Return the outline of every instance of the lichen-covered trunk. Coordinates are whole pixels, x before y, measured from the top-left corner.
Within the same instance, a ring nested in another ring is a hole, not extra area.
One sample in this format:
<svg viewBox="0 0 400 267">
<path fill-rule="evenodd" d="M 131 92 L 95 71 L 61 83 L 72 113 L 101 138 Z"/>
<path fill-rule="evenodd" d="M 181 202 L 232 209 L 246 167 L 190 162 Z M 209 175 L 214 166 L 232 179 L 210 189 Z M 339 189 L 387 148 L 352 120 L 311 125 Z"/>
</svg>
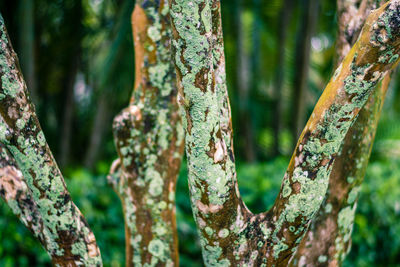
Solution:
<svg viewBox="0 0 400 267">
<path fill-rule="evenodd" d="M 31 101 L 18 64 L 18 60 L 9 40 L 3 19 L 0 15 L 0 117 L 1 171 L 6 174 L 1 176 L 2 194 L 12 209 L 38 238 L 52 259 L 53 264 L 57 266 L 101 266 L 100 251 L 96 244 L 95 238 L 82 214 L 72 201 L 71 197 L 66 188 L 65 182 L 46 141 Z M 26 192 L 15 195 L 15 190 Z M 19 202 L 27 200 L 27 203 Z M 31 214 L 28 213 L 31 207 Z"/>
<path fill-rule="evenodd" d="M 340 266 L 351 247 L 351 236 L 359 191 L 364 178 L 386 92 L 390 81 L 390 73 L 388 73 L 369 98 L 366 104 L 361 110 L 357 119 L 347 134 L 343 143 L 341 151 L 334 164 L 329 183 L 328 192 L 323 204 L 312 223 L 309 230 L 301 243 L 291 264 L 293 266 Z M 355 41 L 368 14 L 376 6 L 374 1 L 362 1 L 362 3 L 350 2 L 338 0 L 339 18 L 339 34 L 337 48 L 337 55 L 339 59 L 344 58 Z"/>
<path fill-rule="evenodd" d="M 358 41 L 336 71 L 317 104 L 298 142 L 282 184 L 281 190 L 272 209 L 265 213 L 254 215 L 245 206 L 239 195 L 235 171 L 231 134 L 229 107 L 226 103 L 226 86 L 221 86 L 225 79 L 220 79 L 221 71 L 225 69 L 224 61 L 220 61 L 223 50 L 222 32 L 220 28 L 220 4 L 218 0 L 170 0 L 173 31 L 173 49 L 178 81 L 179 97 L 186 134 L 186 151 L 188 160 L 189 182 L 193 211 L 199 232 L 206 266 L 286 266 L 293 255 L 306 232 L 309 224 L 319 209 L 327 190 L 331 170 L 346 134 L 377 83 L 394 67 L 400 48 L 400 0 L 394 0 L 370 15 Z"/>
<path fill-rule="evenodd" d="M 109 178 L 122 203 L 125 218 L 126 246 L 126 266 L 178 266 L 178 245 L 175 212 L 175 190 L 177 177 L 183 153 L 184 133 L 181 122 L 177 100 L 177 90 L 175 74 L 170 52 L 171 30 L 169 15 L 169 6 L 167 0 L 154 0 L 146 1 L 137 1 L 132 17 L 133 36 L 135 47 L 135 67 L 136 71 L 134 91 L 129 106 L 122 111 L 114 120 L 113 129 L 115 142 L 119 157 L 113 164 Z"/>
</svg>

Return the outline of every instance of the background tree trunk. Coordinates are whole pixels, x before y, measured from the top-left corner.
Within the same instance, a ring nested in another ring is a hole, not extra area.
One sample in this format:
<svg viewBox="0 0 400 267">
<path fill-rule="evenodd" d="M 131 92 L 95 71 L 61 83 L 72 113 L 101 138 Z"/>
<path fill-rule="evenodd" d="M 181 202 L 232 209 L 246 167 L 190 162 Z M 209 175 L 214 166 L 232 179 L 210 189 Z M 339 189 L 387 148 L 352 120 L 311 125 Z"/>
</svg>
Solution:
<svg viewBox="0 0 400 267">
<path fill-rule="evenodd" d="M 245 29 L 243 17 L 244 8 L 242 0 L 237 0 L 236 3 L 235 9 L 238 20 L 237 25 L 237 52 L 238 56 L 237 75 L 236 73 L 238 87 L 239 103 L 239 120 L 243 126 L 238 130 L 242 132 L 245 141 L 243 145 L 244 157 L 247 162 L 253 162 L 256 158 L 256 153 L 254 141 L 254 136 L 251 112 L 250 109 L 250 91 L 253 85 L 250 79 L 253 75 L 249 74 L 254 70 L 250 63 L 254 60 L 250 56 L 250 50 L 248 45 L 245 43 L 250 41 L 246 39 L 249 29 Z"/>
<path fill-rule="evenodd" d="M 19 58 L 20 58 L 21 68 L 25 78 L 32 99 L 35 104 L 37 104 L 37 94 L 35 73 L 34 32 L 34 6 L 33 1 L 29 0 L 19 0 L 19 16 L 21 19 L 19 25 L 19 49 L 20 53 Z"/>
<path fill-rule="evenodd" d="M 283 103 L 282 94 L 285 77 L 284 69 L 285 71 L 286 42 L 290 19 L 293 13 L 293 0 L 284 0 L 281 9 L 279 17 L 278 42 L 278 48 L 277 59 L 276 64 L 277 68 L 275 76 L 274 93 L 275 91 L 275 105 L 273 117 L 274 148 L 274 154 L 279 156 L 280 152 L 280 138 L 279 134 L 281 133 L 283 120 L 282 116 L 282 105 Z"/>
<path fill-rule="evenodd" d="M 61 168 L 64 168 L 67 164 L 69 159 L 73 128 L 75 99 L 74 98 L 74 87 L 80 64 L 81 56 L 81 44 L 83 36 L 83 28 L 82 21 L 83 17 L 82 2 L 81 0 L 74 0 L 74 6 L 71 12 L 73 12 L 74 16 L 72 21 L 75 25 L 70 29 L 78 33 L 72 35 L 76 39 L 71 45 L 69 53 L 71 53 L 71 58 L 67 62 L 68 65 L 63 86 L 63 93 L 65 100 L 63 108 L 63 112 L 60 136 L 60 141 L 59 145 L 60 149 L 59 154 L 59 163 Z"/>
<path fill-rule="evenodd" d="M 306 113 L 306 94 L 308 86 L 311 50 L 311 39 L 314 33 L 316 25 L 318 20 L 319 2 L 318 0 L 302 0 L 302 13 L 300 25 L 297 35 L 297 39 L 295 63 L 295 73 L 293 86 L 293 97 L 294 105 L 292 132 L 293 142 L 295 143 L 298 139 L 305 125 Z"/>
</svg>

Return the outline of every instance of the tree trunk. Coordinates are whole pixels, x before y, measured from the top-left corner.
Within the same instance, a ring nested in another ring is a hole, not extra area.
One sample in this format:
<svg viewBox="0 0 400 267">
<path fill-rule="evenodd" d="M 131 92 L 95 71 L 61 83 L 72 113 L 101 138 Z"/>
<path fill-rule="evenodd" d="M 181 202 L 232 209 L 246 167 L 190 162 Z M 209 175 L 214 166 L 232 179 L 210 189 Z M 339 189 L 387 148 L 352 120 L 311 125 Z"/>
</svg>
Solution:
<svg viewBox="0 0 400 267">
<path fill-rule="evenodd" d="M 63 92 L 65 95 L 63 114 L 61 127 L 60 138 L 59 164 L 62 169 L 68 164 L 72 139 L 74 107 L 75 106 L 74 99 L 74 89 L 76 78 L 78 73 L 81 56 L 81 44 L 83 36 L 82 22 L 83 14 L 82 0 L 76 0 L 72 11 L 74 16 L 73 22 L 75 27 L 70 28 L 74 30 L 74 36 L 75 40 L 71 43 L 70 52 L 70 58 L 67 62 L 66 75 L 63 84 Z"/>
<path fill-rule="evenodd" d="M 365 174 L 369 159 L 384 99 L 390 80 L 389 72 L 382 82 L 369 98 L 366 104 L 361 110 L 357 119 L 345 137 L 341 152 L 334 164 L 330 178 L 327 196 L 316 217 L 311 224 L 310 229 L 301 243 L 291 264 L 293 266 L 340 266 L 351 247 L 351 236 L 358 197 Z M 337 58 L 344 58 L 357 38 L 368 14 L 376 5 L 374 1 L 349 2 L 338 0 L 339 28 L 337 51 Z"/>
<path fill-rule="evenodd" d="M 0 15 L 0 74 L 1 78 L 0 91 L 0 140 L 3 152 L 5 147 L 9 157 L 13 157 L 15 161 L 11 161 L 5 164 L 2 154 L 2 166 L 17 166 L 23 176 L 17 174 L 14 184 L 18 184 L 18 178 L 23 179 L 27 186 L 27 194 L 32 200 L 32 216 L 36 216 L 38 210 L 40 217 L 40 229 L 37 229 L 35 223 L 27 226 L 35 233 L 50 256 L 54 265 L 67 266 L 101 266 L 100 251 L 96 244 L 95 238 L 82 214 L 72 201 L 69 193 L 66 188 L 64 180 L 46 141 L 35 112 L 34 107 L 29 98 L 27 89 L 18 65 L 18 60 L 9 40 L 3 19 Z M 14 201 L 8 201 L 14 212 L 22 218 L 25 211 L 20 211 L 18 207 L 25 205 Z M 2 187 L 12 191 L 2 193 L 3 195 L 12 194 L 13 187 Z M 8 177 L 13 179 L 13 175 Z M 5 179 L 3 175 L 1 180 Z"/>
<path fill-rule="evenodd" d="M 297 36 L 296 54 L 295 63 L 295 72 L 296 72 L 294 80 L 293 96 L 294 106 L 292 132 L 293 142 L 296 142 L 300 135 L 305 125 L 306 113 L 306 94 L 308 86 L 308 81 L 310 64 L 311 46 L 311 39 L 314 32 L 318 17 L 319 1 L 317 0 L 302 0 L 303 14 Z"/>
<path fill-rule="evenodd" d="M 99 156 L 99 150 L 101 147 L 105 130 L 108 125 L 110 119 L 109 98 L 110 98 L 109 94 L 103 92 L 99 97 L 97 104 L 97 108 L 96 112 L 92 131 L 90 136 L 88 149 L 85 158 L 85 167 L 92 170 Z"/>
<path fill-rule="evenodd" d="M 220 23 L 220 2 L 216 0 L 193 1 L 189 0 L 170 0 L 173 31 L 173 50 L 178 82 L 179 96 L 186 136 L 186 151 L 188 160 L 189 184 L 194 217 L 199 231 L 205 266 L 227 265 L 270 266 L 286 266 L 293 255 L 306 232 L 309 224 L 319 209 L 326 193 L 332 168 L 346 134 L 376 85 L 394 65 L 400 51 L 400 33 L 399 29 L 400 11 L 400 1 L 393 0 L 370 16 L 361 36 L 331 80 L 317 104 L 300 138 L 284 178 L 281 190 L 271 210 L 257 215 L 251 213 L 241 200 L 237 184 L 232 146 L 229 108 L 226 104 L 226 86 L 221 86 L 220 75 L 225 68 L 224 61 L 219 61 L 223 55 L 220 49 L 223 45 Z M 395 55 L 387 60 L 382 60 L 383 55 Z"/>
<path fill-rule="evenodd" d="M 113 126 L 114 138 L 119 157 L 112 165 L 109 178 L 110 182 L 122 201 L 125 218 L 126 242 L 126 266 L 140 266 L 150 264 L 156 266 L 178 266 L 178 245 L 175 212 L 175 194 L 176 180 L 180 167 L 183 150 L 184 133 L 182 127 L 178 110 L 176 82 L 170 51 L 171 33 L 168 1 L 152 0 L 148 1 L 140 0 L 136 4 L 132 17 L 133 34 L 135 46 L 135 87 L 129 106 L 115 117 Z"/>
</svg>

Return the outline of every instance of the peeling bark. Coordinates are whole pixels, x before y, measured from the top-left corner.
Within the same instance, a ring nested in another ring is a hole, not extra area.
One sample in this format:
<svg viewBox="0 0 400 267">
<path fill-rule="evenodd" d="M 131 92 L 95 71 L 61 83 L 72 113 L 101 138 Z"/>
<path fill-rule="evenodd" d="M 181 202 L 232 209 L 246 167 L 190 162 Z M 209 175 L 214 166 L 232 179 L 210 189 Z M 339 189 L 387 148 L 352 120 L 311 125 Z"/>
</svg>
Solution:
<svg viewBox="0 0 400 267">
<path fill-rule="evenodd" d="M 340 153 L 334 164 L 329 183 L 328 192 L 325 200 L 305 237 L 302 241 L 291 264 L 293 266 L 340 266 L 351 247 L 351 236 L 358 197 L 365 174 L 369 159 L 384 99 L 390 80 L 390 73 L 388 73 L 382 82 L 369 98 L 366 104 L 361 110 L 358 117 L 346 136 Z M 374 1 L 363 1 L 359 3 L 338 0 L 339 18 L 339 29 L 337 51 L 337 56 L 340 60 L 345 57 L 358 36 L 368 14 L 376 5 Z"/>
<path fill-rule="evenodd" d="M 64 180 L 46 141 L 35 112 L 34 107 L 29 98 L 27 89 L 20 70 L 17 57 L 11 46 L 2 17 L 0 15 L 0 113 L 1 117 L 0 130 L 0 141 L 3 145 L 2 152 L 2 159 L 3 163 L 11 155 L 16 162 L 11 161 L 7 164 L 1 163 L 5 166 L 2 170 L 13 170 L 17 175 L 6 175 L 4 179 L 16 178 L 13 183 L 23 188 L 23 185 L 18 183 L 18 177 L 24 180 L 28 189 L 27 194 L 31 196 L 32 202 L 32 216 L 36 216 L 36 209 L 41 218 L 36 220 L 40 225 L 40 233 L 35 233 L 50 256 L 54 265 L 65 266 L 101 266 L 100 252 L 96 244 L 95 238 L 83 216 L 73 202 L 66 188 Z M 14 169 L 15 162 L 22 176 Z M 33 223 L 30 231 L 37 231 Z M 12 192 L 5 192 L 3 196 L 12 195 Z M 14 209 L 24 204 L 21 203 L 13 206 Z M 13 210 L 18 214 L 22 215 L 23 211 Z"/>
<path fill-rule="evenodd" d="M 215 88 L 216 74 L 221 72 L 216 61 L 221 57 L 222 37 L 216 38 L 220 25 L 216 17 L 219 13 L 219 0 L 170 0 L 173 35 L 173 51 L 178 80 L 179 98 L 186 136 L 186 151 L 188 160 L 189 182 L 193 212 L 198 227 L 205 266 L 286 266 L 306 232 L 311 221 L 319 209 L 327 191 L 329 176 L 346 134 L 378 82 L 395 66 L 400 48 L 400 0 L 394 0 L 370 15 L 357 42 L 335 73 L 316 106 L 298 142 L 282 184 L 281 190 L 272 209 L 265 213 L 254 215 L 245 206 L 240 197 L 237 185 L 230 129 L 226 131 L 226 123 L 230 118 L 229 114 L 221 116 L 221 96 L 226 94 L 226 86 Z"/>
<path fill-rule="evenodd" d="M 135 47 L 135 80 L 134 91 L 129 106 L 115 117 L 113 126 L 114 138 L 119 157 L 113 164 L 110 172 L 109 181 L 121 199 L 125 218 L 126 246 L 126 266 L 179 266 L 175 208 L 175 188 L 184 148 L 184 133 L 181 122 L 177 100 L 177 90 L 175 74 L 170 52 L 171 32 L 169 13 L 169 6 L 167 0 L 158 1 L 154 0 L 146 1 L 137 1 L 132 17 L 133 36 Z"/>
</svg>

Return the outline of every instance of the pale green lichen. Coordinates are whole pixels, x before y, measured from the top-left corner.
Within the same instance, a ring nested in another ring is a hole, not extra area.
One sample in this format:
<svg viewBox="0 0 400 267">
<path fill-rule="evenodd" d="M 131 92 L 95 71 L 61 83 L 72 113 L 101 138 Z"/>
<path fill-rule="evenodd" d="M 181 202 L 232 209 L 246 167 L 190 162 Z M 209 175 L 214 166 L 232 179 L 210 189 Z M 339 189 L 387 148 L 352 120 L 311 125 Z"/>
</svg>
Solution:
<svg viewBox="0 0 400 267">
<path fill-rule="evenodd" d="M 325 255 L 320 255 L 318 258 L 318 262 L 323 263 L 325 263 L 328 259 L 329 258 Z"/>
</svg>

